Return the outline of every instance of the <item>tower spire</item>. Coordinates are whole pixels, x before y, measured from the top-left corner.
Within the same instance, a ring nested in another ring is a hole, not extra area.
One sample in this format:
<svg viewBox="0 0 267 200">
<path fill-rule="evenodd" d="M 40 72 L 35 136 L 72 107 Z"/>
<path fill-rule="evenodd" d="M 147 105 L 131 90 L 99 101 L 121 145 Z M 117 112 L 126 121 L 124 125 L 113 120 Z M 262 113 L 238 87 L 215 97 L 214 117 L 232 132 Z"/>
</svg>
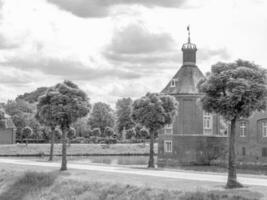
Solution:
<svg viewBox="0 0 267 200">
<path fill-rule="evenodd" d="M 190 25 L 187 26 L 188 36 L 188 43 L 191 43 L 190 36 Z"/>
<path fill-rule="evenodd" d="M 183 64 L 186 65 L 191 65 L 195 66 L 196 62 L 196 53 L 197 49 L 195 44 L 191 43 L 190 32 L 190 27 L 188 24 L 187 29 L 188 35 L 188 39 L 187 43 L 184 43 L 182 47 L 183 55 Z"/>
</svg>

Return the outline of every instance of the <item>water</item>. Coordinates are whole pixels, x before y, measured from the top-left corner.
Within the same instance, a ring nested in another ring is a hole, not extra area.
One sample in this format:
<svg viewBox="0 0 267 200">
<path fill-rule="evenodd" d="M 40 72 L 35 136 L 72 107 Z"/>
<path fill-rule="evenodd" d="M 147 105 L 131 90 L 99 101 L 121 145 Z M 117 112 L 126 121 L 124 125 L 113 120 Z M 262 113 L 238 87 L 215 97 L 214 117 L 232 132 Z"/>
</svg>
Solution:
<svg viewBox="0 0 267 200">
<path fill-rule="evenodd" d="M 147 166 L 149 158 L 149 156 L 108 156 L 102 155 L 104 156 L 67 156 L 67 160 L 73 162 L 71 163 L 88 164 L 98 164 L 117 165 L 121 165 L 141 167 Z M 48 157 L 46 156 L 44 157 L 16 157 L 16 159 L 28 159 L 38 161 L 47 161 Z M 54 156 L 54 161 L 59 161 L 61 160 L 61 156 Z M 155 163 L 157 163 L 157 158 L 155 155 L 154 160 L 155 158 Z"/>
<path fill-rule="evenodd" d="M 105 164 L 112 165 L 118 165 L 137 166 L 146 166 L 148 162 L 149 157 L 147 156 L 91 156 L 77 157 L 71 156 L 73 157 L 68 157 L 68 159 L 73 161 L 77 163 L 85 163 L 83 164 L 90 163 Z M 155 158 L 155 164 L 157 161 L 155 156 Z"/>
</svg>

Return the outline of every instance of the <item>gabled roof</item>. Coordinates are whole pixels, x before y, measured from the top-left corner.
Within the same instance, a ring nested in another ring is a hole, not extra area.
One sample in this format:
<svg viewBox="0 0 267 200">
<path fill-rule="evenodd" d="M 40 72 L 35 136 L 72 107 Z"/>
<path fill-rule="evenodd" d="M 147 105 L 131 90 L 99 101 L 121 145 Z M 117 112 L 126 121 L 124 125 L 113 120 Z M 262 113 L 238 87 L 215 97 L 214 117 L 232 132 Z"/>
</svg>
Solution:
<svg viewBox="0 0 267 200">
<path fill-rule="evenodd" d="M 197 87 L 198 84 L 201 79 L 205 79 L 205 77 L 196 65 L 183 65 L 178 71 L 173 78 L 162 91 L 162 93 L 167 94 L 199 94 Z M 171 83 L 173 79 L 175 82 L 175 86 L 171 86 Z"/>
</svg>

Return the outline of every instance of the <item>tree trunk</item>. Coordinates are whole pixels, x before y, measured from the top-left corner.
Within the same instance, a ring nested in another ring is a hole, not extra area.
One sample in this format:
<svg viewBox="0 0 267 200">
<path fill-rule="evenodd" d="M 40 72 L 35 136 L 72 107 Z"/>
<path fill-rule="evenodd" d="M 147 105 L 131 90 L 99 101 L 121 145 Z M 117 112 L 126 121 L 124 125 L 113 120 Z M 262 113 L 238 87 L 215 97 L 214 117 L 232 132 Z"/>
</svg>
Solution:
<svg viewBox="0 0 267 200">
<path fill-rule="evenodd" d="M 150 130 L 150 152 L 149 157 L 148 168 L 155 168 L 154 161 L 154 131 L 152 130 Z"/>
<path fill-rule="evenodd" d="M 54 146 L 55 138 L 55 127 L 51 127 L 51 131 L 50 146 L 50 150 L 49 161 L 52 161 L 53 159 Z"/>
<path fill-rule="evenodd" d="M 242 187 L 242 186 L 237 180 L 236 171 L 235 146 L 235 135 L 236 118 L 235 118 L 231 120 L 231 130 L 229 134 L 229 144 L 228 161 L 228 178 L 226 187 L 229 188 L 235 188 Z"/>
<path fill-rule="evenodd" d="M 61 171 L 67 170 L 67 160 L 66 156 L 67 150 L 67 143 L 66 145 L 67 141 L 66 136 L 68 129 L 69 128 L 65 127 L 63 128 L 62 129 L 62 160 L 61 167 Z"/>
</svg>

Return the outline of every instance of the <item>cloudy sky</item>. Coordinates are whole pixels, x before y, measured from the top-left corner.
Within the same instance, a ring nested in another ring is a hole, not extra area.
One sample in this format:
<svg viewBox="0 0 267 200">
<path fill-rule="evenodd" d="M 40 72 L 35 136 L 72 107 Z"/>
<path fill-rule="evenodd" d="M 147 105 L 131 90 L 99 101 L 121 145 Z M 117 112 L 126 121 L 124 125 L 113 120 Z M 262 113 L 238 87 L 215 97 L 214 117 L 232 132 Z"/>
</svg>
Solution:
<svg viewBox="0 0 267 200">
<path fill-rule="evenodd" d="M 155 0 L 19 0 L 0 0 L 0 101 L 5 101 L 25 92 L 29 92 L 41 86 L 50 86 L 67 79 L 73 81 L 86 91 L 92 102 L 101 101 L 114 104 L 119 97 L 140 97 L 149 91 L 158 92 L 162 90 L 181 65 L 181 46 L 187 39 L 186 25 L 190 24 L 191 30 L 191 40 L 198 46 L 197 64 L 204 73 L 210 70 L 210 66 L 219 61 L 229 62 L 241 58 L 249 60 L 267 68 L 267 2 L 262 0 Z"/>
</svg>

